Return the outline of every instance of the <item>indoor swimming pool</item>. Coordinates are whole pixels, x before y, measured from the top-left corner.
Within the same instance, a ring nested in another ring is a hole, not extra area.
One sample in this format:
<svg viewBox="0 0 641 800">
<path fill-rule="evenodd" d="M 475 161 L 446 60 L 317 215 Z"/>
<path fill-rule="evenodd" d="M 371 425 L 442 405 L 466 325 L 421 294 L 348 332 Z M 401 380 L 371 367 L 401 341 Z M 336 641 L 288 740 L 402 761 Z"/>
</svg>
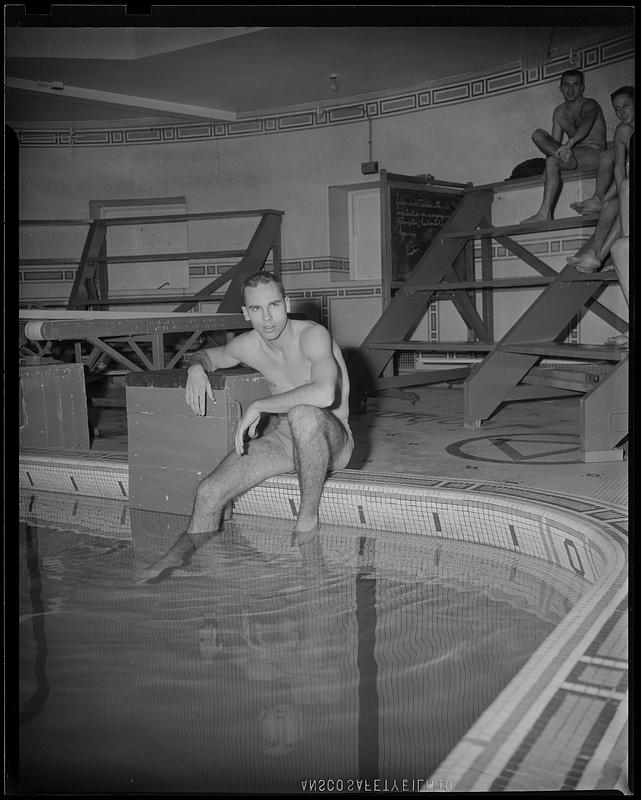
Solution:
<svg viewBox="0 0 641 800">
<path fill-rule="evenodd" d="M 324 525 L 315 541 L 299 547 L 290 547 L 291 521 L 238 514 L 185 565 L 157 583 L 136 585 L 135 576 L 185 525 L 185 517 L 131 510 L 113 502 L 128 535 L 115 534 L 99 514 L 66 514 L 66 523 L 37 515 L 37 496 L 24 494 L 19 543 L 20 635 L 19 734 L 21 791 L 28 793 L 165 792 L 301 792 L 314 781 L 342 781 L 344 790 L 357 791 L 357 779 L 395 783 L 441 779 L 446 789 L 457 789 L 455 775 L 438 771 L 449 753 L 592 587 L 586 577 L 541 559 L 472 542 Z"/>
</svg>

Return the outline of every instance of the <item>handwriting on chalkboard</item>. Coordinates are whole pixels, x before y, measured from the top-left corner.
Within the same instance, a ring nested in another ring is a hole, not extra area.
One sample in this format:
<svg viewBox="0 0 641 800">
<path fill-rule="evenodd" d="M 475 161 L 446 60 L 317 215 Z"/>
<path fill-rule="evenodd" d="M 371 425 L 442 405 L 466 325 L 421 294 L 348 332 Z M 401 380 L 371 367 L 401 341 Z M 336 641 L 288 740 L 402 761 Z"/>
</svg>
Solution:
<svg viewBox="0 0 641 800">
<path fill-rule="evenodd" d="M 448 220 L 460 201 L 460 195 L 440 194 L 434 190 L 405 189 L 392 187 L 390 192 L 391 243 L 392 255 L 392 281 L 405 280 L 436 237 L 439 231 Z"/>
</svg>

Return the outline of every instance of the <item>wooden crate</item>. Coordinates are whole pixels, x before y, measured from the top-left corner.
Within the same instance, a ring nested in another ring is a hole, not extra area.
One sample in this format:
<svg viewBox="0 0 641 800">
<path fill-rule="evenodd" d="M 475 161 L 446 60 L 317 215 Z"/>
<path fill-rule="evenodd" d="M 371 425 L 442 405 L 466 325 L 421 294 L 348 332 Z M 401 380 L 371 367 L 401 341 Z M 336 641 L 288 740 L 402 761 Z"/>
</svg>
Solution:
<svg viewBox="0 0 641 800">
<path fill-rule="evenodd" d="M 130 507 L 176 514 L 191 514 L 197 485 L 232 450 L 235 431 L 243 412 L 252 401 L 270 394 L 266 381 L 258 372 L 244 367 L 218 371 L 209 375 L 216 402 L 207 399 L 206 416 L 197 417 L 185 402 L 186 369 L 152 371 L 128 374 L 126 384 L 129 466 L 129 483 Z"/>
<path fill-rule="evenodd" d="M 75 364 L 55 363 L 20 366 L 19 381 L 20 396 L 19 413 L 19 442 L 21 447 L 51 449 L 65 451 L 89 450 L 90 446 L 86 391 L 83 365 Z"/>
</svg>

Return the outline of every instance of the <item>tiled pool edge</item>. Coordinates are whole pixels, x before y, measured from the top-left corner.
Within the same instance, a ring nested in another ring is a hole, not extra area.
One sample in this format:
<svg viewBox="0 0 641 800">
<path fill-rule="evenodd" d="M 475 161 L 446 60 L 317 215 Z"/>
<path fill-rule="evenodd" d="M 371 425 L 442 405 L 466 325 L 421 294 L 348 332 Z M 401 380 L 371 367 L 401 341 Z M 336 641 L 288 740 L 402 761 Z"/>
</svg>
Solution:
<svg viewBox="0 0 641 800">
<path fill-rule="evenodd" d="M 434 776 L 447 777 L 460 792 L 503 791 L 566 791 L 596 788 L 607 769 L 615 775 L 619 770 L 610 758 L 627 724 L 628 664 L 625 643 L 627 632 L 627 564 L 624 541 L 617 546 L 618 532 L 611 531 L 613 548 L 607 571 L 576 605 L 532 656 L 524 667 L 478 719 L 440 765 Z M 624 775 L 619 789 L 628 794 Z M 433 790 L 440 790 L 437 782 L 433 781 Z M 600 788 L 615 788 L 610 783 Z"/>
<path fill-rule="evenodd" d="M 358 470 L 343 470 L 335 473 L 326 483 L 324 497 L 340 501 L 341 510 L 336 512 L 327 501 L 321 505 L 321 522 L 359 527 L 376 524 L 376 518 L 367 518 L 357 499 L 346 508 L 345 498 L 370 497 L 385 494 L 395 501 L 403 497 L 415 506 L 417 494 L 433 497 L 436 490 L 460 491 L 463 502 L 471 491 L 490 496 L 498 493 L 505 498 L 505 506 L 523 507 L 523 502 L 541 503 L 583 515 L 592 521 L 608 523 L 623 532 L 627 532 L 627 509 L 598 500 L 480 480 L 463 480 L 429 476 L 370 473 Z M 80 497 L 89 497 L 129 501 L 128 463 L 126 454 L 95 451 L 62 454 L 56 451 L 24 448 L 19 453 L 19 489 L 60 493 Z M 298 499 L 297 477 L 284 475 L 266 481 L 240 498 L 235 504 L 236 512 L 290 518 L 295 514 L 291 504 Z M 415 532 L 408 520 L 391 514 L 385 521 L 385 530 L 395 530 L 403 524 L 401 532 Z M 438 520 L 433 520 L 429 532 L 438 535 Z M 377 516 L 382 509 L 375 508 Z"/>
<path fill-rule="evenodd" d="M 486 791 L 510 791 L 612 788 L 605 778 L 606 771 L 616 775 L 617 766 L 611 757 L 627 725 L 627 657 L 616 650 L 617 632 L 622 640 L 627 630 L 626 510 L 582 497 L 558 495 L 504 484 L 433 477 L 375 474 L 346 470 L 337 473 L 326 483 L 321 508 L 321 522 L 371 530 L 390 530 L 477 542 L 549 560 L 578 574 L 579 568 L 593 585 L 492 705 L 481 716 L 428 781 L 427 790 Z M 21 453 L 20 486 L 25 489 L 125 500 L 128 489 L 126 456 L 102 453 L 70 457 L 34 451 Z M 299 486 L 295 476 L 279 476 L 246 493 L 236 502 L 235 513 L 294 519 Z M 546 731 L 554 731 L 556 745 L 545 748 Z M 491 535 L 478 537 L 479 515 Z M 120 527 L 129 521 L 121 514 Z"/>
</svg>

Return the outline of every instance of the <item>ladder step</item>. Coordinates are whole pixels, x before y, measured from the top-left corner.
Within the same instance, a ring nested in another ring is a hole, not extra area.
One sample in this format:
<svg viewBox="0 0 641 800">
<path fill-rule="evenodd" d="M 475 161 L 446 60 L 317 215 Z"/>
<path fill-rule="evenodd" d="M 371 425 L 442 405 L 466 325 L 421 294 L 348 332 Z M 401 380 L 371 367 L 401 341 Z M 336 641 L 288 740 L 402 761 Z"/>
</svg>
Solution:
<svg viewBox="0 0 641 800">
<path fill-rule="evenodd" d="M 595 381 L 590 380 L 586 381 L 575 380 L 551 377 L 540 375 L 528 375 L 520 381 L 523 384 L 549 387 L 554 388 L 559 388 L 579 392 L 586 392 L 595 387 Z"/>
<path fill-rule="evenodd" d="M 546 386 L 528 385 L 521 383 L 513 388 L 504 399 L 509 402 L 523 400 L 533 400 L 558 397 L 577 397 L 576 390 L 570 390 Z"/>
<path fill-rule="evenodd" d="M 495 347 L 494 343 L 490 342 L 433 342 L 417 340 L 390 340 L 388 341 L 372 341 L 363 346 L 368 349 L 375 350 L 393 350 L 448 352 L 489 352 Z"/>
<path fill-rule="evenodd" d="M 598 219 L 598 215 L 582 215 L 575 217 L 565 218 L 550 221 L 511 225 L 498 227 L 491 227 L 460 231 L 440 235 L 441 242 L 458 238 L 477 239 L 515 234 L 528 234 L 551 231 L 580 228 L 594 226 Z"/>
<path fill-rule="evenodd" d="M 466 365 L 462 367 L 456 367 L 449 369 L 425 370 L 397 375 L 384 378 L 378 378 L 373 381 L 372 386 L 375 390 L 384 391 L 388 389 L 399 388 L 407 386 L 415 386 L 439 383 L 465 379 L 468 375 L 470 371 L 470 367 Z"/>
<path fill-rule="evenodd" d="M 588 344 L 572 344 L 549 342 L 525 342 L 523 343 L 508 343 L 500 345 L 496 348 L 502 352 L 548 356 L 556 356 L 571 359 L 585 360 L 608 361 L 618 362 L 627 358 L 627 350 L 606 345 Z"/>
<path fill-rule="evenodd" d="M 123 397 L 118 397 L 114 396 L 110 397 L 96 397 L 90 398 L 90 405 L 93 407 L 116 408 L 126 408 L 126 399 L 123 393 Z"/>
<path fill-rule="evenodd" d="M 462 290 L 476 290 L 492 288 L 521 288 L 545 286 L 558 279 L 557 276 L 543 276 L 521 277 L 509 278 L 483 279 L 448 283 L 444 281 L 438 284 L 420 284 L 408 286 L 402 282 L 392 282 L 392 288 L 398 289 L 401 294 L 409 295 L 422 292 L 450 292 Z M 614 282 L 618 280 L 617 272 L 611 271 L 586 274 L 578 272 L 571 276 L 566 276 L 562 279 L 562 283 L 577 283 L 589 281 Z"/>
</svg>

